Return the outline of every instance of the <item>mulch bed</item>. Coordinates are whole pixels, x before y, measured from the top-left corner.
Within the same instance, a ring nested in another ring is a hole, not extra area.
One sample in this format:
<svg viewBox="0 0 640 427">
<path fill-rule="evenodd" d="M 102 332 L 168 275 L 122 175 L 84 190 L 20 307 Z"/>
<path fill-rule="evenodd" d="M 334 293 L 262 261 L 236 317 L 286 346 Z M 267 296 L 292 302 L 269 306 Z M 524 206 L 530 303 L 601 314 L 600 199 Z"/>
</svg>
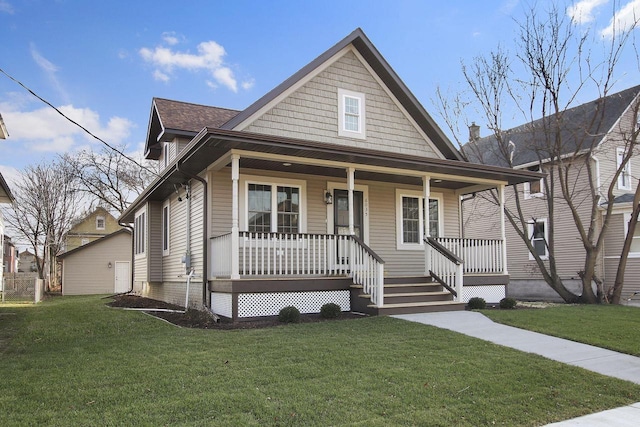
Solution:
<svg viewBox="0 0 640 427">
<path fill-rule="evenodd" d="M 255 329 L 286 325 L 278 321 L 277 317 L 269 317 L 257 320 L 235 322 L 225 319 L 221 319 L 218 323 L 208 312 L 190 309 L 185 313 L 179 313 L 152 311 L 152 309 L 162 309 L 183 310 L 183 307 L 152 299 L 142 297 L 135 295 L 118 295 L 111 297 L 112 301 L 106 305 L 118 308 L 127 308 L 150 309 L 144 313 L 166 320 L 171 323 L 182 327 L 206 329 L 220 329 L 224 330 L 235 329 Z M 353 319 L 366 317 L 362 315 L 349 312 L 344 312 L 336 319 L 326 319 L 317 314 L 301 314 L 300 323 L 307 323 Z"/>
</svg>

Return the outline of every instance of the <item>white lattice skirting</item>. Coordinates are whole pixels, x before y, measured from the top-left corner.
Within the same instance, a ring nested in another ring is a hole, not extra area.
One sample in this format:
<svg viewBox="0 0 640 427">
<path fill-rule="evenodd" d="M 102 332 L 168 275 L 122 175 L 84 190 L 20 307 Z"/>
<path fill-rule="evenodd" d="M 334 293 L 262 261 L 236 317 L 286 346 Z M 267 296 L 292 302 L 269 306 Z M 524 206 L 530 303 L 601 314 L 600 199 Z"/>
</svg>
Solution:
<svg viewBox="0 0 640 427">
<path fill-rule="evenodd" d="M 471 298 L 476 297 L 480 297 L 484 299 L 487 303 L 497 303 L 506 296 L 506 289 L 505 285 L 480 285 L 476 286 L 464 286 L 462 292 L 462 302 L 467 303 Z"/>
<path fill-rule="evenodd" d="M 288 306 L 295 306 L 302 313 L 319 313 L 322 306 L 327 303 L 334 303 L 339 305 L 343 311 L 350 311 L 350 294 L 348 290 L 333 291 L 293 292 L 263 293 L 252 293 L 238 294 L 238 318 L 268 316 L 276 316 L 282 308 Z M 218 315 L 232 318 L 232 295 L 228 293 L 221 293 L 213 292 L 211 296 L 212 311 Z"/>
</svg>

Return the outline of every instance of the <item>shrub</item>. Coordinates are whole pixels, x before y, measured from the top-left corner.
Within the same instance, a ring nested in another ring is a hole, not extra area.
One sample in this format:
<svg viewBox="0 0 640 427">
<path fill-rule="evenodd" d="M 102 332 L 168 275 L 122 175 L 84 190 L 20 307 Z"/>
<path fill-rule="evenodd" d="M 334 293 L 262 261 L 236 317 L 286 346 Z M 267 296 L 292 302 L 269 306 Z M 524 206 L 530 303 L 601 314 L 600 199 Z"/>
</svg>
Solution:
<svg viewBox="0 0 640 427">
<path fill-rule="evenodd" d="M 300 312 L 296 307 L 292 306 L 288 306 L 281 309 L 278 316 L 278 321 L 285 323 L 298 323 L 300 320 Z"/>
<path fill-rule="evenodd" d="M 472 297 L 468 302 L 468 308 L 473 310 L 474 309 L 485 309 L 486 307 L 486 302 L 483 298 L 479 297 Z"/>
<path fill-rule="evenodd" d="M 339 305 L 334 303 L 326 303 L 321 307 L 320 312 L 321 316 L 324 318 L 336 318 L 340 316 L 342 310 L 341 309 Z"/>
<path fill-rule="evenodd" d="M 499 303 L 500 308 L 503 309 L 514 309 L 516 306 L 517 302 L 514 298 L 506 297 L 502 299 L 501 299 Z"/>
</svg>

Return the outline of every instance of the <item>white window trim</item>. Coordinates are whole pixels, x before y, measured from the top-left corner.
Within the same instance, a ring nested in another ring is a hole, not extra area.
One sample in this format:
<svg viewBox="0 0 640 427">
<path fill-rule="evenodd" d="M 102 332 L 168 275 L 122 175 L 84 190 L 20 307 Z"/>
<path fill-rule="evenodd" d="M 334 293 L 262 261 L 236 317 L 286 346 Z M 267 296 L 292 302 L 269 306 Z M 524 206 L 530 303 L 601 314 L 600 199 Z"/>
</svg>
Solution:
<svg viewBox="0 0 640 427">
<path fill-rule="evenodd" d="M 163 147 L 163 151 L 164 165 L 165 169 L 169 164 L 169 142 L 164 142 Z"/>
<path fill-rule="evenodd" d="M 544 177 L 539 180 L 540 184 L 540 192 L 532 193 L 531 192 L 531 183 L 529 182 L 525 182 L 524 185 L 524 199 L 527 200 L 534 198 L 540 198 L 544 197 Z M 536 172 L 541 172 L 541 170 L 540 166 L 538 166 Z"/>
<path fill-rule="evenodd" d="M 623 214 L 623 219 L 624 233 L 622 238 L 624 243 L 624 239 L 625 239 L 628 232 L 628 224 L 631 218 L 631 212 L 628 212 Z M 640 258 L 640 252 L 633 252 L 629 251 L 628 258 Z M 615 258 L 620 258 L 620 256 L 616 256 Z M 640 240 L 640 237 L 633 237 L 635 238 L 639 238 Z M 640 221 L 640 216 L 639 218 L 639 223 Z M 638 225 L 635 226 L 638 227 Z"/>
<path fill-rule="evenodd" d="M 631 190 L 631 160 L 626 164 L 625 168 L 618 177 L 617 187 L 621 190 Z M 621 163 L 621 159 L 620 157 L 624 158 L 627 150 L 625 147 L 616 147 L 616 170 L 620 168 Z M 627 180 L 627 185 L 623 186 L 621 181 L 625 178 L 622 176 L 626 174 Z"/>
<path fill-rule="evenodd" d="M 248 231 L 248 188 L 249 184 L 280 186 L 296 187 L 300 189 L 299 234 L 306 233 L 307 225 L 306 181 L 296 179 L 246 175 L 240 175 L 240 191 L 239 200 L 240 222 L 240 230 Z M 272 191 L 272 215 L 277 215 L 277 191 Z M 271 226 L 272 228 L 271 232 L 277 232 L 277 220 L 272 222 Z"/>
<path fill-rule="evenodd" d="M 396 189 L 396 224 L 397 250 L 424 250 L 425 224 L 424 209 L 419 210 L 419 243 L 407 243 L 403 242 L 403 229 L 402 206 L 402 197 L 418 198 L 420 206 L 424 206 L 424 192 L 400 189 Z M 444 236 L 443 225 L 443 194 L 431 192 L 428 199 L 438 201 L 438 231 L 440 236 Z"/>
<path fill-rule="evenodd" d="M 171 241 L 171 202 L 172 201 L 168 200 L 163 203 L 162 210 L 162 218 L 161 231 L 162 233 L 161 238 L 162 244 L 163 256 L 167 256 L 170 255 Z M 167 221 L 166 223 L 167 227 L 166 234 L 167 238 L 166 242 L 164 241 L 165 231 L 164 229 L 165 225 L 165 208 L 166 210 Z M 165 242 L 166 244 L 166 249 L 165 246 Z"/>
<path fill-rule="evenodd" d="M 548 237 L 549 233 L 548 226 L 548 222 L 547 218 L 540 218 L 535 221 L 544 223 L 544 238 L 547 243 L 548 241 Z M 527 228 L 530 241 L 534 240 L 533 239 L 533 231 L 534 221 L 529 221 Z M 546 255 L 539 257 L 543 260 L 549 260 L 549 254 L 548 247 L 545 246 L 545 251 Z M 535 260 L 534 256 L 529 250 L 528 254 L 529 256 L 529 260 Z M 533 246 L 533 241 L 532 244 Z"/>
<path fill-rule="evenodd" d="M 134 255 L 136 259 L 146 257 L 147 243 L 147 233 L 148 219 L 146 207 L 145 207 L 134 214 Z M 138 218 L 144 214 L 144 225 L 142 228 L 142 241 L 143 249 L 141 252 L 137 252 L 138 248 L 138 237 L 140 233 L 139 227 L 137 227 Z"/>
<path fill-rule="evenodd" d="M 361 139 L 366 139 L 366 113 L 365 94 L 363 93 L 355 92 L 338 88 L 338 136 Z M 359 131 L 354 131 L 345 129 L 345 98 L 347 97 L 354 98 L 359 100 L 359 106 L 360 110 L 359 119 Z"/>
<path fill-rule="evenodd" d="M 105 216 L 97 216 L 96 219 L 96 229 L 99 230 L 105 230 L 106 226 L 106 220 Z M 99 221 L 102 220 L 102 222 L 103 226 L 101 228 L 99 225 Z"/>
</svg>

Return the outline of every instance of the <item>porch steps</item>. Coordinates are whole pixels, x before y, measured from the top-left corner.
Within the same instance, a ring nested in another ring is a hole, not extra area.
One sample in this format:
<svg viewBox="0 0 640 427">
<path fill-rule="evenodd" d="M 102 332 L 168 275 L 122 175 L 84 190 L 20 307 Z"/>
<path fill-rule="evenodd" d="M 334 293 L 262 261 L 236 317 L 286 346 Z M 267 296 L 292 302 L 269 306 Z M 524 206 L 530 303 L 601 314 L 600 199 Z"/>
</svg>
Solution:
<svg viewBox="0 0 640 427">
<path fill-rule="evenodd" d="M 445 311 L 464 310 L 466 304 L 453 301 L 453 297 L 451 293 L 444 289 L 440 283 L 436 282 L 429 276 L 419 276 L 417 277 L 401 277 L 385 278 L 384 293 L 384 304 L 381 308 L 371 304 L 370 295 L 363 293 L 362 286 L 352 285 L 351 289 L 353 310 L 375 315 L 407 314 Z"/>
</svg>

